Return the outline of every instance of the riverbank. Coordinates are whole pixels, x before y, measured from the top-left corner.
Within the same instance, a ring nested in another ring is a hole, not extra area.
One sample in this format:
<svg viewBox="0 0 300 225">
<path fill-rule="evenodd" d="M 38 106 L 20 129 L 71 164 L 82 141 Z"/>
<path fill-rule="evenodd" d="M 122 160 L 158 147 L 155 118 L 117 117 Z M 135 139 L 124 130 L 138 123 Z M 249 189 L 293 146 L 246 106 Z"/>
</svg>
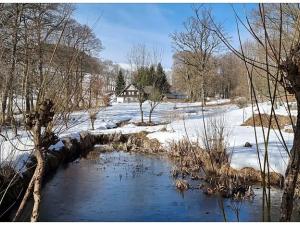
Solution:
<svg viewBox="0 0 300 225">
<path fill-rule="evenodd" d="M 144 153 L 156 155 L 164 155 L 170 158 L 175 158 L 174 164 L 177 161 L 176 156 L 170 155 L 170 151 L 166 151 L 162 145 L 156 140 L 148 138 L 146 132 L 130 134 L 112 133 L 114 134 L 93 134 L 86 132 L 82 132 L 76 137 L 66 137 L 61 139 L 55 144 L 50 146 L 46 153 L 45 176 L 49 175 L 58 169 L 62 164 L 71 162 L 82 156 L 86 156 L 91 151 L 95 145 L 101 146 L 101 152 L 108 152 L 119 151 Z M 28 169 L 16 177 L 14 182 L 8 189 L 8 193 L 3 202 L 3 206 L 11 209 L 7 212 L 7 216 L 13 208 L 13 204 L 20 201 L 22 195 L 18 190 L 24 192 L 34 171 L 34 167 L 35 161 L 34 157 L 30 157 L 30 160 L 25 164 Z M 257 184 L 260 180 L 259 171 L 244 169 L 240 171 L 227 167 L 227 169 L 232 174 L 228 174 L 231 178 L 236 177 L 240 177 L 241 180 L 247 181 L 247 185 Z M 187 166 L 187 170 L 185 171 L 186 175 L 192 177 L 195 181 L 195 175 L 193 178 L 194 171 Z M 278 181 L 273 180 L 274 184 L 278 184 Z M 203 180 L 208 180 L 212 177 L 207 177 Z M 198 155 L 200 159 L 203 155 Z M 186 160 L 186 157 L 181 160 Z"/>
<path fill-rule="evenodd" d="M 160 125 L 152 126 L 138 126 L 134 124 L 139 120 L 137 105 L 131 104 L 126 104 L 113 106 L 101 114 L 101 117 L 96 120 L 95 129 L 88 132 L 81 131 L 89 129 L 89 123 L 85 121 L 84 117 L 79 121 L 79 125 L 72 126 L 60 136 L 60 141 L 49 148 L 47 154 L 46 172 L 48 174 L 55 170 L 64 163 L 72 161 L 85 154 L 95 145 L 109 144 L 107 150 L 120 150 L 134 152 L 142 152 L 154 154 L 170 154 L 168 147 L 171 142 L 176 142 L 188 137 L 191 142 L 199 139 L 199 134 L 203 126 L 203 115 L 206 122 L 211 118 L 215 118 L 222 117 L 226 118 L 226 129 L 231 131 L 229 138 L 230 141 L 228 151 L 231 155 L 230 165 L 226 165 L 226 170 L 230 172 L 235 171 L 244 171 L 244 175 L 248 173 L 253 177 L 260 177 L 258 170 L 256 147 L 253 140 L 253 127 L 247 127 L 241 126 L 243 117 L 247 118 L 250 114 L 250 108 L 239 109 L 234 105 L 230 105 L 210 107 L 206 107 L 205 112 L 201 113 L 201 107 L 195 103 L 190 104 L 188 103 L 177 104 L 177 109 L 173 104 L 167 103 L 163 103 L 153 115 L 153 120 Z M 13 169 L 18 172 L 16 176 L 13 170 L 5 170 L 12 172 L 5 174 L 3 181 L 6 186 L 10 183 L 10 192 L 6 200 L 7 205 L 2 204 L 1 208 L 10 208 L 17 204 L 15 199 L 20 199 L 33 172 L 35 164 L 34 157 L 26 152 L 20 151 L 16 151 L 19 157 L 13 165 Z M 280 149 L 280 144 L 277 139 L 276 130 L 272 130 L 270 137 L 270 144 L 269 148 L 271 171 L 283 174 L 287 157 Z M 18 141 L 26 144 L 24 147 L 16 146 L 22 150 L 29 147 L 28 143 L 22 136 L 13 140 L 13 144 Z M 258 133 L 259 139 L 258 147 L 263 158 L 263 146 L 259 129 Z M 289 147 L 291 144 L 290 137 L 293 135 L 284 133 Z M 71 116 L 75 118 L 82 116 L 82 113 L 75 113 Z M 253 147 L 244 147 L 245 142 L 251 142 Z M 3 147 L 9 147 L 10 143 L 4 143 Z M 269 106 L 266 104 L 261 105 L 267 110 Z M 10 156 L 9 151 L 3 151 L 8 156 Z M 127 121 L 124 125 L 119 121 Z M 122 124 L 119 128 L 117 124 Z M 17 156 L 12 153 L 12 157 Z M 255 180 L 259 183 L 259 178 Z M 2 155 L 1 159 L 6 158 Z M 251 168 L 247 170 L 242 168 Z"/>
<path fill-rule="evenodd" d="M 156 154 L 163 154 L 163 151 L 158 143 L 145 137 L 146 133 L 123 134 L 119 133 L 109 134 L 94 134 L 87 132 L 82 132 L 77 135 L 72 137 L 65 137 L 61 139 L 53 145 L 52 144 L 45 153 L 45 177 L 58 169 L 61 165 L 75 160 L 80 157 L 85 155 L 92 150 L 95 145 L 107 145 L 108 143 L 110 149 L 120 149 L 127 151 L 136 152 L 134 151 Z M 25 164 L 23 169 L 19 171 L 15 171 L 8 166 L 3 168 L 4 169 L 11 172 L 0 176 L 0 178 L 4 187 L 8 187 L 4 190 L 6 193 L 3 199 L 1 208 L 2 210 L 0 215 L 3 214 L 2 218 L 7 219 L 12 209 L 17 206 L 23 195 L 34 172 L 36 160 L 34 156 L 30 156 Z"/>
<path fill-rule="evenodd" d="M 201 138 L 204 128 L 204 121 L 207 125 L 210 119 L 223 117 L 226 122 L 225 128 L 229 135 L 227 140 L 229 145 L 228 152 L 232 155 L 231 162 L 231 166 L 235 169 L 240 169 L 244 167 L 249 167 L 259 170 L 259 165 L 257 155 L 257 147 L 260 152 L 261 161 L 264 157 L 264 141 L 262 129 L 257 129 L 257 146 L 253 127 L 249 126 L 241 126 L 245 121 L 252 116 L 252 111 L 251 107 L 239 108 L 234 104 L 206 106 L 203 113 L 201 103 L 177 103 L 165 102 L 157 106 L 152 116 L 153 122 L 159 125 L 151 126 L 139 126 L 135 125 L 140 121 L 139 107 L 137 103 L 132 103 L 116 104 L 104 109 L 98 114 L 94 126 L 96 130 L 91 130 L 91 126 L 88 113 L 83 111 L 74 112 L 70 116 L 70 120 L 67 127 L 62 127 L 56 132 L 59 138 L 74 136 L 81 132 L 88 131 L 94 134 L 106 133 L 104 134 L 120 133 L 124 134 L 137 133 L 143 131 L 148 132 L 148 138 L 158 140 L 160 144 L 167 148 L 170 143 L 179 141 L 188 137 L 192 141 L 196 141 Z M 17 138 L 11 130 L 6 131 L 9 141 L 2 140 L 0 155 L 0 162 L 8 161 L 12 163 L 16 170 L 22 169 L 24 163 L 32 152 L 33 146 L 32 138 L 25 130 L 19 129 Z M 288 155 L 283 146 L 278 131 L 275 129 L 270 132 L 268 152 L 268 156 L 270 165 L 270 170 L 284 175 L 288 160 Z M 293 133 L 282 132 L 286 144 L 289 150 L 291 148 L 293 139 Z M 267 103 L 260 103 L 260 110 L 266 114 L 270 114 L 270 105 Z M 278 115 L 287 115 L 284 105 L 275 110 Z M 143 105 L 146 120 L 148 115 L 149 105 L 146 101 Z M 250 143 L 252 147 L 245 147 L 246 142 Z M 295 115 L 295 110 L 291 110 L 292 115 Z M 258 110 L 254 107 L 254 114 Z M 54 125 L 54 129 L 58 125 Z"/>
</svg>

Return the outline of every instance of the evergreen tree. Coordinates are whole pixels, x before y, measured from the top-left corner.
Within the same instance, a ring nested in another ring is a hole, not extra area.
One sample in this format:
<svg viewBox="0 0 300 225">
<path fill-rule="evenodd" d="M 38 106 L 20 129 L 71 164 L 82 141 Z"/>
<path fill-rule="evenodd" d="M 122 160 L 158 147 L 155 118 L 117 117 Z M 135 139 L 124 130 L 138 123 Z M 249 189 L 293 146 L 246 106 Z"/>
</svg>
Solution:
<svg viewBox="0 0 300 225">
<path fill-rule="evenodd" d="M 167 78 L 162 66 L 161 63 L 158 63 L 156 71 L 155 86 L 157 88 L 161 91 L 162 94 L 168 93 L 170 88 L 170 86 L 167 80 Z"/>
<path fill-rule="evenodd" d="M 162 101 L 165 94 L 169 92 L 170 85 L 169 85 L 167 80 L 166 75 L 162 67 L 161 62 L 157 64 L 156 71 L 154 67 L 150 67 L 149 74 L 149 83 L 152 87 L 151 93 L 147 96 L 149 101 L 150 106 L 149 117 L 149 123 L 152 123 L 151 117 L 154 110 Z"/>
<path fill-rule="evenodd" d="M 140 67 L 134 77 L 133 82 L 134 86 L 139 90 L 138 100 L 140 105 L 141 117 L 141 122 L 144 122 L 143 118 L 143 114 L 142 105 L 144 101 L 149 100 L 150 107 L 149 118 L 149 123 L 151 123 L 151 117 L 154 110 L 158 104 L 162 101 L 165 94 L 169 92 L 170 86 L 167 80 L 166 75 L 163 69 L 161 64 L 159 63 L 156 68 L 153 64 L 149 67 Z"/>
<path fill-rule="evenodd" d="M 120 70 L 116 80 L 115 94 L 118 95 L 116 96 L 120 95 L 125 88 L 126 86 L 126 84 L 122 71 Z"/>
</svg>

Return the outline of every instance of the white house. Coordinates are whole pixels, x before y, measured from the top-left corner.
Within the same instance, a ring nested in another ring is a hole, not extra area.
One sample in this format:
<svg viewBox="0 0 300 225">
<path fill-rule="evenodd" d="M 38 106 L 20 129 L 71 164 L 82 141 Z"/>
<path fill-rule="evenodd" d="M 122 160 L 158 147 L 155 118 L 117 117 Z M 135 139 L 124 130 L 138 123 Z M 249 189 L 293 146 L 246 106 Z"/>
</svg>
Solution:
<svg viewBox="0 0 300 225">
<path fill-rule="evenodd" d="M 131 84 L 127 86 L 122 92 L 118 97 L 117 95 L 117 103 L 123 103 L 136 102 L 138 101 L 137 97 L 138 99 L 138 90 L 134 87 L 135 86 Z"/>
</svg>

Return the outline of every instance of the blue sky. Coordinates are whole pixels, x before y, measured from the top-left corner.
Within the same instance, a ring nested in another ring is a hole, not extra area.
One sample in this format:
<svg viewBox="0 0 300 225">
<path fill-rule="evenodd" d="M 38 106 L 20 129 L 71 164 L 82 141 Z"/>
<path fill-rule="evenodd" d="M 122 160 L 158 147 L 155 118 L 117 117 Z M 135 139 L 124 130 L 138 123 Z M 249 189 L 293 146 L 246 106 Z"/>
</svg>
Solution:
<svg viewBox="0 0 300 225">
<path fill-rule="evenodd" d="M 183 23 L 188 17 L 193 16 L 192 4 L 173 4 L 169 3 L 165 4 L 144 4 L 140 3 L 130 4 L 105 4 L 95 3 L 85 4 L 81 3 L 76 5 L 76 9 L 74 17 L 81 23 L 91 25 L 97 36 L 102 42 L 104 49 L 100 54 L 100 58 L 105 59 L 109 59 L 117 63 L 128 63 L 127 55 L 131 48 L 135 44 L 144 44 L 149 48 L 155 48 L 162 49 L 162 63 L 165 68 L 172 68 L 172 58 L 173 52 L 170 34 L 176 31 L 181 31 L 183 27 Z M 206 7 L 210 7 L 216 20 L 224 25 L 225 30 L 229 35 L 233 37 L 232 41 L 237 47 L 236 27 L 232 5 L 243 18 L 245 13 L 249 13 L 252 8 L 257 7 L 253 4 L 224 4 L 205 4 Z M 243 39 L 247 38 L 246 32 L 242 32 Z M 99 17 L 99 22 L 95 23 Z"/>
</svg>

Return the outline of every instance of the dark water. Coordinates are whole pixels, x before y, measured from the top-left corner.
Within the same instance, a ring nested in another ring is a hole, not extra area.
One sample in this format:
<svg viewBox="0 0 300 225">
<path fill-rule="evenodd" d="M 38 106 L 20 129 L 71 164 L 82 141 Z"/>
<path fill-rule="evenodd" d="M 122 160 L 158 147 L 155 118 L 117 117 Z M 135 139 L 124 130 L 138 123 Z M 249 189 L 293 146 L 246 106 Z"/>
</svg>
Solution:
<svg viewBox="0 0 300 225">
<path fill-rule="evenodd" d="M 183 195 L 175 189 L 173 178 L 169 175 L 172 165 L 168 160 L 157 157 L 139 154 L 133 154 L 118 152 L 112 153 L 103 153 L 99 155 L 95 154 L 93 159 L 82 159 L 76 163 L 70 163 L 67 168 L 61 169 L 55 175 L 45 186 L 43 190 L 43 195 L 40 219 L 42 221 L 225 221 L 219 205 L 218 197 L 207 196 L 197 189 L 186 191 Z M 237 221 L 237 217 L 232 208 L 235 206 L 240 209 L 239 216 L 240 221 L 262 221 L 261 196 L 261 189 L 255 189 L 256 196 L 253 202 L 248 201 L 240 203 L 229 200 L 224 200 L 224 204 L 226 215 L 228 221 Z M 273 190 L 272 207 L 272 220 L 277 222 L 279 213 L 280 193 L 278 190 Z"/>
</svg>

